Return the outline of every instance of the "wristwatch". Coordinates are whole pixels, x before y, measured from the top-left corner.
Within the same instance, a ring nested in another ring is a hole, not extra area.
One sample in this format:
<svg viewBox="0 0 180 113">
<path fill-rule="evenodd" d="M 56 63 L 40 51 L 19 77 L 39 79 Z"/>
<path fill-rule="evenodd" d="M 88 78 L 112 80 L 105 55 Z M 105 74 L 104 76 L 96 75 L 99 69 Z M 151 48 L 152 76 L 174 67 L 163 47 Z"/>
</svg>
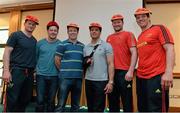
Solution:
<svg viewBox="0 0 180 113">
<path fill-rule="evenodd" d="M 114 81 L 110 81 L 107 83 L 111 84 L 114 84 Z"/>
</svg>

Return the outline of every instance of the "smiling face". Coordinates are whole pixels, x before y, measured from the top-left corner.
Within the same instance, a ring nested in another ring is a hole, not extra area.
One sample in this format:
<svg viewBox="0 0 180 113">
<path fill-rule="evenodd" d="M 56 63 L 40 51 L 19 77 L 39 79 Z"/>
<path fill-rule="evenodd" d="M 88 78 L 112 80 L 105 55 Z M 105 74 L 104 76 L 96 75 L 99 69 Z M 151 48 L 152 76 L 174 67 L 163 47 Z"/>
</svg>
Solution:
<svg viewBox="0 0 180 113">
<path fill-rule="evenodd" d="M 58 28 L 55 26 L 50 26 L 47 31 L 48 33 L 48 35 L 49 39 L 53 40 L 57 38 L 58 32 Z"/>
<path fill-rule="evenodd" d="M 134 16 L 136 17 L 136 21 L 139 26 L 142 28 L 140 29 L 143 29 L 150 25 L 151 24 L 150 20 L 150 16 L 149 18 L 148 14 L 141 14 Z"/>
<path fill-rule="evenodd" d="M 25 21 L 24 25 L 25 27 L 25 31 L 31 33 L 35 30 L 37 24 L 34 22 L 30 20 L 26 20 L 28 21 Z"/>
<path fill-rule="evenodd" d="M 123 20 L 119 19 L 115 20 L 112 21 L 112 25 L 113 27 L 115 32 L 118 32 L 122 30 L 123 28 Z"/>
<path fill-rule="evenodd" d="M 99 27 L 91 27 L 90 30 L 90 35 L 92 39 L 96 39 L 100 38 L 101 31 Z"/>
<path fill-rule="evenodd" d="M 78 33 L 78 29 L 75 27 L 68 27 L 68 32 L 67 32 L 70 40 L 77 40 Z"/>
</svg>

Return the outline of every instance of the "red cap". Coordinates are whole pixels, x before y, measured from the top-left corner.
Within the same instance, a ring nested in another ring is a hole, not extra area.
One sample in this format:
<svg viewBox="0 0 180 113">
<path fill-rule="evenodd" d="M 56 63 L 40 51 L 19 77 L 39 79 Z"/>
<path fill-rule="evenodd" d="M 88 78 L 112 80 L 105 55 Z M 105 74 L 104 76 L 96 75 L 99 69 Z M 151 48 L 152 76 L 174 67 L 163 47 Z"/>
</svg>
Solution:
<svg viewBox="0 0 180 113">
<path fill-rule="evenodd" d="M 74 27 L 78 29 L 79 29 L 79 26 L 78 25 L 74 23 L 71 23 L 67 25 L 67 29 L 69 27 Z"/>
<path fill-rule="evenodd" d="M 102 27 L 99 23 L 95 22 L 91 23 L 89 26 L 89 28 L 94 27 L 102 28 Z"/>
<path fill-rule="evenodd" d="M 138 8 L 135 12 L 134 14 L 135 16 L 141 14 L 151 14 L 153 13 L 149 10 L 145 8 Z"/>
<path fill-rule="evenodd" d="M 111 21 L 119 19 L 123 19 L 124 17 L 120 14 L 115 14 L 117 15 L 113 15 L 111 19 Z"/>
<path fill-rule="evenodd" d="M 38 26 L 39 25 L 39 21 L 36 17 L 29 15 L 27 15 L 25 19 L 25 21 L 28 20 L 35 22 Z"/>
<path fill-rule="evenodd" d="M 59 30 L 59 26 L 58 23 L 54 21 L 50 21 L 49 23 L 48 21 L 47 27 L 54 26 L 56 26 Z"/>
</svg>

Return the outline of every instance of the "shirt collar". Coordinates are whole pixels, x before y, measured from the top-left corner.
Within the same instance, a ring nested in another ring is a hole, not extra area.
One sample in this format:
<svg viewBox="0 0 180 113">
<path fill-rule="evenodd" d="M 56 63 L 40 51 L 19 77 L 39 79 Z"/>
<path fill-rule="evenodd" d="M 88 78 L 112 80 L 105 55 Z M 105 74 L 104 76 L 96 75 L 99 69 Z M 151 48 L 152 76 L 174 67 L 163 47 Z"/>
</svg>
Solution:
<svg viewBox="0 0 180 113">
<path fill-rule="evenodd" d="M 93 47 L 97 45 L 101 45 L 102 44 L 102 40 L 100 39 L 99 39 L 96 44 L 89 43 L 89 46 L 93 46 Z"/>
<path fill-rule="evenodd" d="M 71 43 L 73 42 L 69 41 L 69 39 L 65 40 L 68 42 L 66 43 L 76 44 L 80 44 L 80 43 L 77 39 L 76 43 Z"/>
</svg>

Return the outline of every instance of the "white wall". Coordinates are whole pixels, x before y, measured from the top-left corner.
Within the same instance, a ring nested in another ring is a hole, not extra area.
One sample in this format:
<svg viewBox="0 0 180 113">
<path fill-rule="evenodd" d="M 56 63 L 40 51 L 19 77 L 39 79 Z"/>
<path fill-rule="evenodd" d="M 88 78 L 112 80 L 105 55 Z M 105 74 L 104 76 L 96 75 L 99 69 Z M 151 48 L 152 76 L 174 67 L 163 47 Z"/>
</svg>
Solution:
<svg viewBox="0 0 180 113">
<path fill-rule="evenodd" d="M 132 32 L 136 34 L 136 38 L 140 31 L 140 30 L 135 21 L 134 15 L 133 15 L 135 10 L 140 7 L 142 7 L 142 0 L 56 0 L 56 7 L 55 20 L 59 21 L 60 26 L 60 30 L 59 34 L 61 38 L 61 40 L 64 40 L 66 36 L 67 38 L 66 26 L 68 23 L 73 22 L 77 23 L 80 27 L 79 40 L 86 44 L 90 41 L 89 31 L 88 27 L 91 22 L 99 22 L 103 27 L 101 38 L 105 40 L 108 35 L 113 32 L 113 30 L 110 19 L 111 19 L 112 15 L 119 13 L 123 15 L 124 15 L 125 19 L 124 20 L 124 29 Z"/>
</svg>

